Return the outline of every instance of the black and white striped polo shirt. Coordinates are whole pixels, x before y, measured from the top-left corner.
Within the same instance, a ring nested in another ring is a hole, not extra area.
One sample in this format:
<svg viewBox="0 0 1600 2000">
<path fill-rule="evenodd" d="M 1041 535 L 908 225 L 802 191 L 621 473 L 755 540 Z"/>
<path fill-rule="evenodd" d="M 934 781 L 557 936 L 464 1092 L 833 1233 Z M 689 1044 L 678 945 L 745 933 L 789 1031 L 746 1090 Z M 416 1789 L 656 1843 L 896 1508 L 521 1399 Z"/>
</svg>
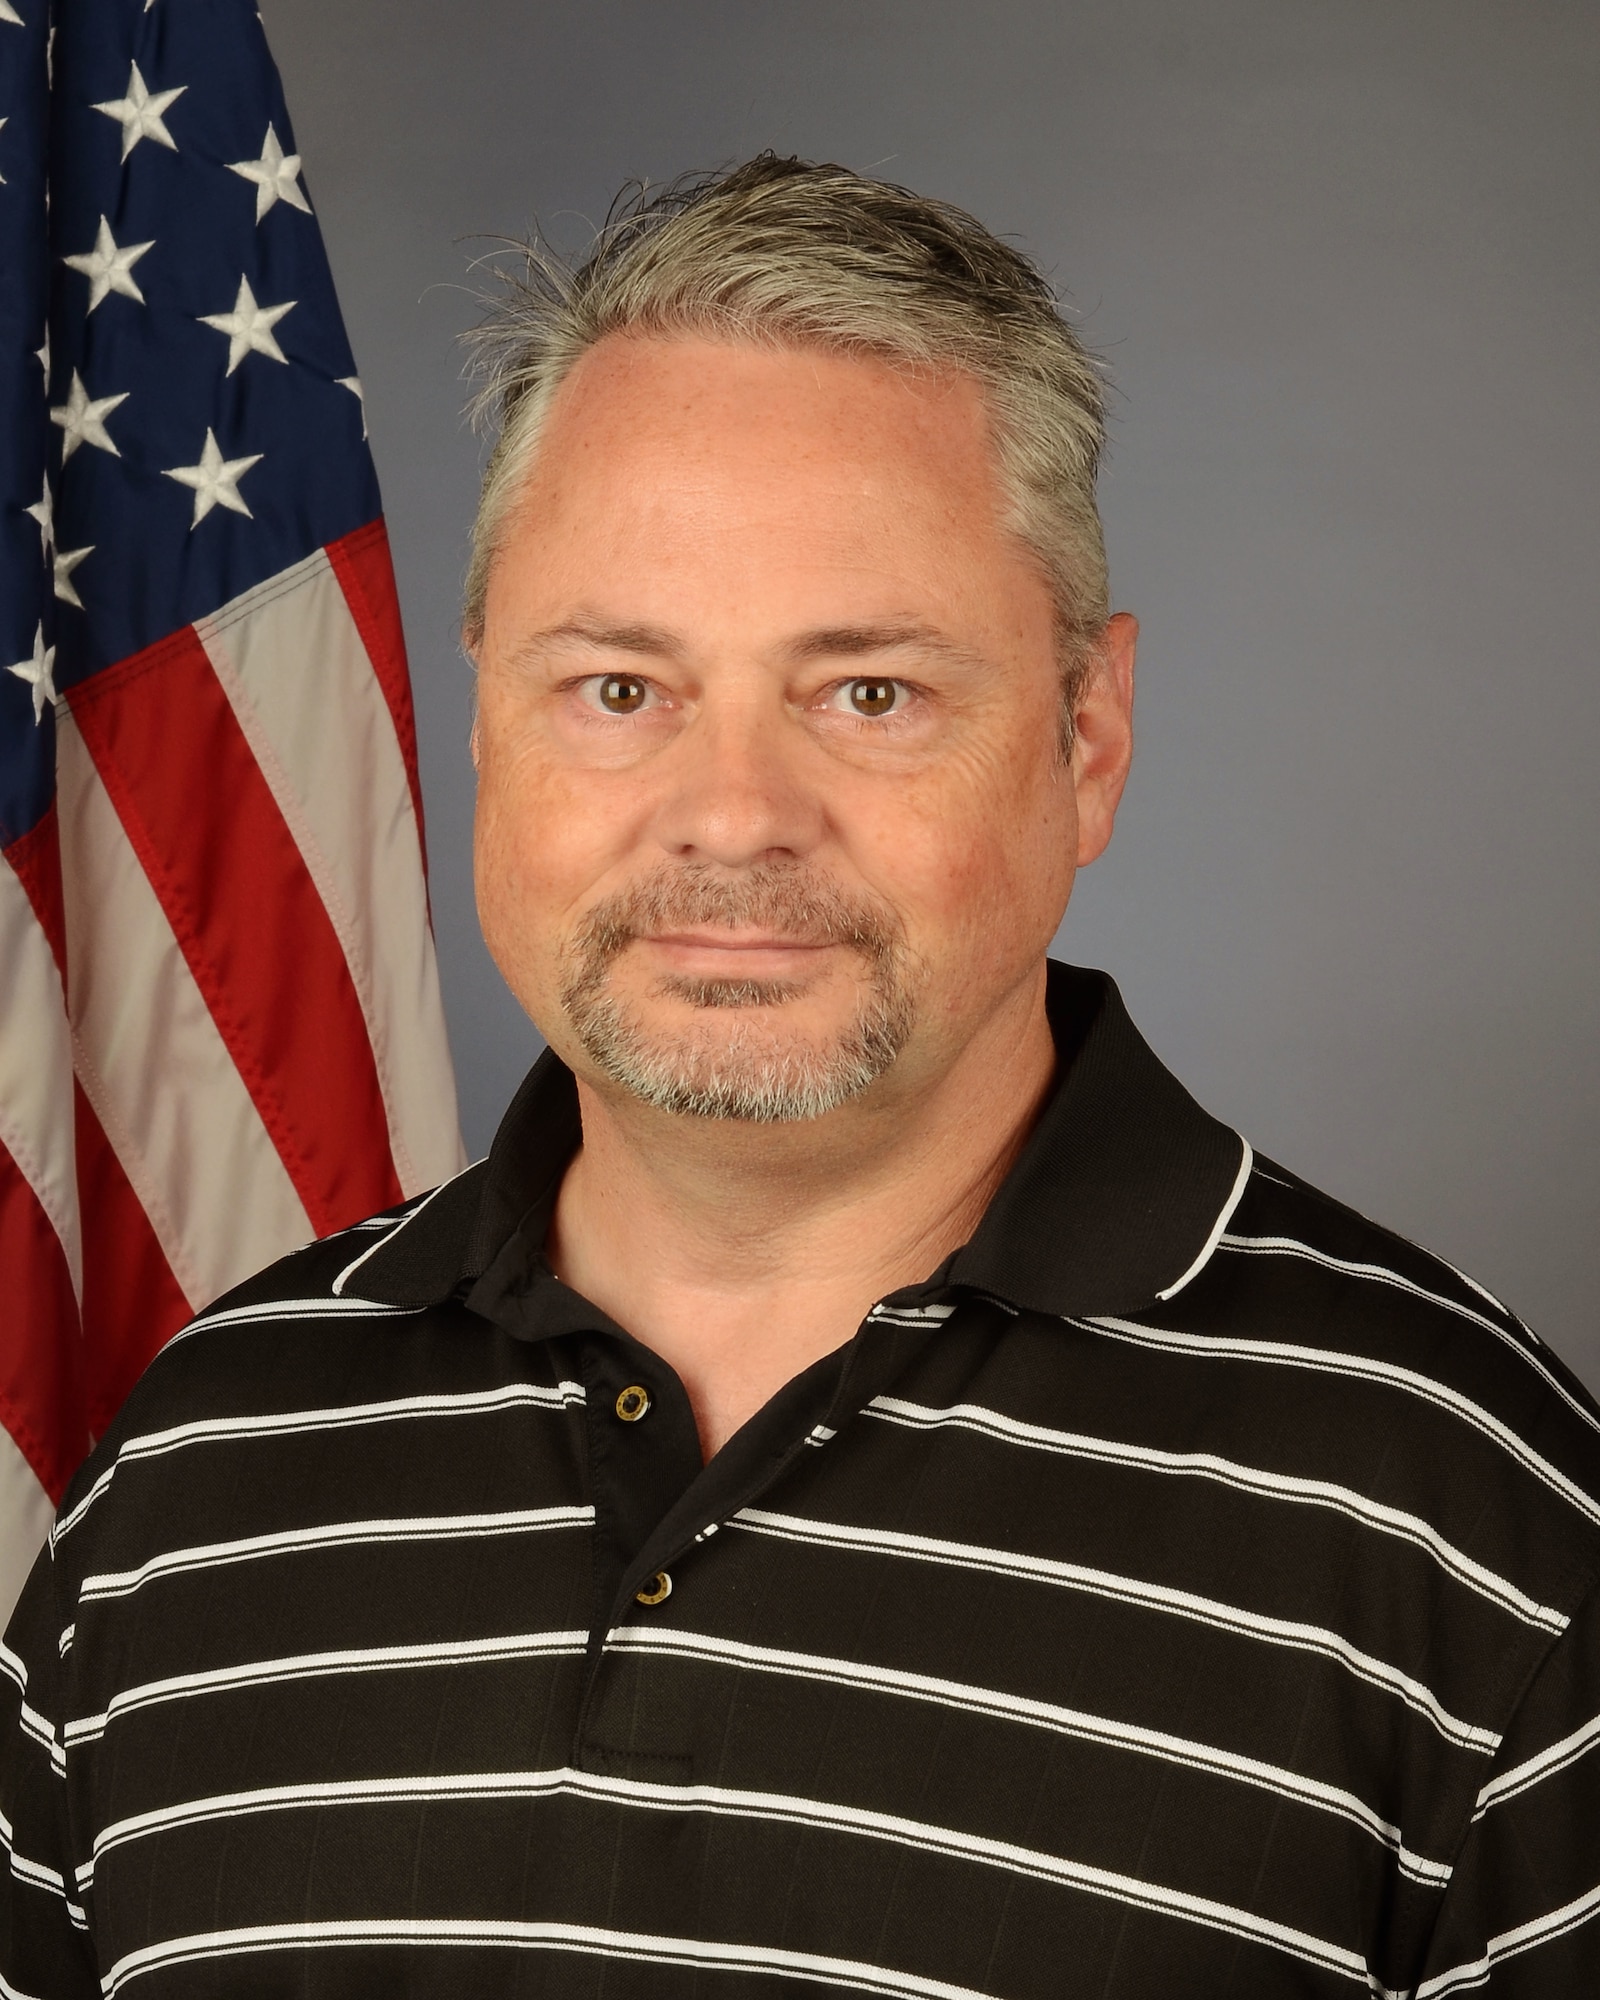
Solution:
<svg viewBox="0 0 1600 2000">
<path fill-rule="evenodd" d="M 1178 1996 L 1572 1996 L 1600 1993 L 1600 1415 L 1558 1361 L 1473 1282 L 1261 1161 L 1189 1099 L 1139 1040 L 1108 980 L 1056 968 L 1050 994 L 1063 1081 L 974 1238 L 931 1280 L 878 1303 L 847 1347 L 795 1380 L 704 1468 L 682 1386 L 662 1361 L 553 1278 L 541 1257 L 546 1214 L 579 1130 L 572 1077 L 549 1056 L 533 1071 L 486 1162 L 427 1198 L 285 1261 L 205 1314 L 159 1356 L 75 1485 L 6 1638 L 0 1993 L 10 1996 L 491 1995 L 720 2000 L 863 1993 L 899 2000 L 1178 2000 Z"/>
</svg>

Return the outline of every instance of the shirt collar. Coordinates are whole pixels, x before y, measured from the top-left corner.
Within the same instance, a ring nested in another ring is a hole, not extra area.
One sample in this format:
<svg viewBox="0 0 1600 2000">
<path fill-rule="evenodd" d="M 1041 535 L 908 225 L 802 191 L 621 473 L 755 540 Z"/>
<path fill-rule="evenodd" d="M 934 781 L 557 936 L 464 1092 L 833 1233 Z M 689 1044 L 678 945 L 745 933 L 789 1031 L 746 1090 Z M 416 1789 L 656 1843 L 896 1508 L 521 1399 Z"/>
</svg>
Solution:
<svg viewBox="0 0 1600 2000">
<path fill-rule="evenodd" d="M 972 1237 L 943 1268 L 942 1283 L 988 1293 L 1016 1307 L 1066 1317 L 1129 1313 L 1169 1298 L 1195 1276 L 1212 1253 L 1249 1175 L 1251 1152 L 1237 1134 L 1204 1111 L 1155 1056 L 1128 1016 L 1114 982 L 1106 974 L 1050 963 L 1046 1006 L 1058 1053 L 1058 1082 L 1036 1126 Z M 348 1270 L 340 1288 L 382 1302 L 415 1307 L 437 1303 L 481 1277 L 514 1236 L 539 1245 L 562 1175 L 582 1136 L 577 1091 L 571 1071 L 547 1050 L 524 1081 L 500 1126 L 488 1157 L 429 1196 Z"/>
</svg>

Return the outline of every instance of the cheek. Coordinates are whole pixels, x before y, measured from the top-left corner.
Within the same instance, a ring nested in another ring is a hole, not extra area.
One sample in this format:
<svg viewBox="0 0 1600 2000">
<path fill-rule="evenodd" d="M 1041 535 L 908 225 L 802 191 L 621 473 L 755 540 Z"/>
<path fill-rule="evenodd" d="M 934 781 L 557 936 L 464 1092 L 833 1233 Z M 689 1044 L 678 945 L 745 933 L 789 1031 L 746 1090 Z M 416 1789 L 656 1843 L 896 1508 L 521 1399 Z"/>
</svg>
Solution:
<svg viewBox="0 0 1600 2000">
<path fill-rule="evenodd" d="M 1072 886 L 1076 845 L 1076 806 L 1067 772 L 1051 763 L 1031 770 L 1012 767 L 1001 784 L 988 772 L 976 783 L 943 784 L 905 796 L 880 846 L 881 879 L 921 939 L 924 953 L 950 960 L 955 978 L 965 971 L 980 981 L 1000 968 L 1000 961 L 1031 962 L 1054 935 Z"/>
<path fill-rule="evenodd" d="M 525 1005 L 552 976 L 556 945 L 573 911 L 608 865 L 609 837 L 605 820 L 586 807 L 586 801 L 535 755 L 485 755 L 480 773 L 474 832 L 474 874 L 480 922 L 493 957 Z"/>
<path fill-rule="evenodd" d="M 480 927 L 491 954 L 509 985 L 526 1007 L 533 998 L 528 985 L 529 972 L 540 956 L 530 935 L 529 905 L 539 900 L 529 895 L 517 816 L 507 810 L 507 802 L 483 774 L 480 779 L 474 826 L 474 883 Z"/>
</svg>

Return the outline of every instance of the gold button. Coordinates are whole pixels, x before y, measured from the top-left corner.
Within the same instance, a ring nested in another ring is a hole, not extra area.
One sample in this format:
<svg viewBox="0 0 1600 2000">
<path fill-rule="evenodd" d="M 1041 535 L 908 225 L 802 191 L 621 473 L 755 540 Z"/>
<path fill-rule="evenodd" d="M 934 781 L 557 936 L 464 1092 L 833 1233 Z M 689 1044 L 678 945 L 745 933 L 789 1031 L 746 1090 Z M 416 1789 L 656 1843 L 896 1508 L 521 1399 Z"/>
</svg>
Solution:
<svg viewBox="0 0 1600 2000">
<path fill-rule="evenodd" d="M 616 1398 L 615 1405 L 616 1415 L 623 1421 L 629 1423 L 637 1422 L 646 1415 L 651 1406 L 651 1399 L 647 1390 L 640 1384 L 626 1386 Z"/>
<path fill-rule="evenodd" d="M 645 1606 L 654 1606 L 663 1603 L 670 1595 L 673 1587 L 670 1575 L 663 1570 L 655 1574 L 647 1583 L 636 1592 L 636 1601 Z"/>
</svg>

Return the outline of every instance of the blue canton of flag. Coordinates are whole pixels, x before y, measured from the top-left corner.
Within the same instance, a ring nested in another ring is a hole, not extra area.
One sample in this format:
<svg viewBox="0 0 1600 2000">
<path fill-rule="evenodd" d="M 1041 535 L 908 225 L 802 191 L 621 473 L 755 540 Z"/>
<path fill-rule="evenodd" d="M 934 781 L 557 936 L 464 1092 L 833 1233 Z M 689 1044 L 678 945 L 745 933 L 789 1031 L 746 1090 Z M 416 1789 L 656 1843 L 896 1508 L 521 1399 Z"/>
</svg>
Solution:
<svg viewBox="0 0 1600 2000">
<path fill-rule="evenodd" d="M 152 643 L 379 514 L 357 379 L 277 75 L 249 0 L 60 0 L 52 34 L 43 0 L 0 0 L 0 174 L 0 260 L 8 273 L 4 325 L 7 416 L 0 445 L 5 510 L 4 663 L 32 657 L 40 627 L 58 691 Z M 0 813 L 8 838 L 26 829 L 46 799 L 19 709 L 38 682 L 7 689 Z"/>
</svg>

